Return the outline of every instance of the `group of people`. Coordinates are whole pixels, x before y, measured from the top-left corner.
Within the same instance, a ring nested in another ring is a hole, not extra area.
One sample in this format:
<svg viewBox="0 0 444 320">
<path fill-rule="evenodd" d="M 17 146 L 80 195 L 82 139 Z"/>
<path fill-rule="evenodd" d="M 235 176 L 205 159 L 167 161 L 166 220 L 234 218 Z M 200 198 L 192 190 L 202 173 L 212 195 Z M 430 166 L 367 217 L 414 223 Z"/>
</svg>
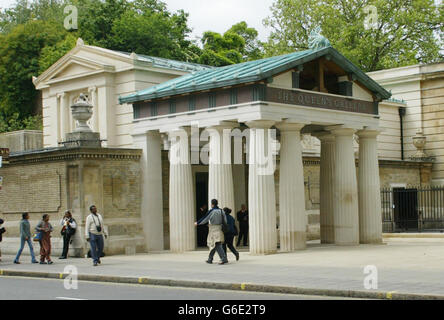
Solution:
<svg viewBox="0 0 444 320">
<path fill-rule="evenodd" d="M 222 209 L 219 208 L 217 199 L 213 199 L 211 202 L 211 208 L 205 216 L 195 223 L 195 226 L 198 226 L 208 224 L 208 228 L 207 245 L 210 250 L 209 256 L 205 263 L 212 264 L 216 250 L 220 258 L 219 264 L 222 265 L 228 263 L 227 252 L 227 247 L 235 256 L 237 262 L 240 257 L 239 253 L 233 245 L 234 237 L 238 236 L 237 246 L 239 246 L 241 239 L 245 247 L 247 245 L 248 235 L 248 212 L 245 205 L 241 205 L 241 209 L 237 214 L 240 228 L 240 232 L 237 231 L 235 220 L 231 215 L 232 210 L 226 207 Z"/>
<path fill-rule="evenodd" d="M 19 226 L 20 232 L 20 247 L 14 261 L 15 264 L 20 264 L 19 260 L 26 242 L 30 250 L 31 258 L 31 263 L 49 264 L 53 264 L 51 257 L 51 234 L 54 230 L 49 220 L 50 218 L 48 214 L 44 214 L 41 221 L 36 225 L 34 237 L 31 232 L 31 226 L 29 220 L 29 213 L 25 212 L 22 216 Z M 95 205 L 91 205 L 90 210 L 91 214 L 86 218 L 85 233 L 85 239 L 90 243 L 91 249 L 91 257 L 93 260 L 93 265 L 96 266 L 101 263 L 100 258 L 103 254 L 104 245 L 104 241 L 103 237 L 108 237 L 103 226 L 103 217 L 98 213 Z M 67 259 L 68 255 L 69 246 L 72 242 L 72 239 L 77 229 L 77 223 L 68 209 L 60 221 L 61 230 L 61 234 L 63 238 L 63 246 L 62 253 L 59 259 Z M 37 261 L 34 252 L 32 241 L 40 242 L 40 261 Z M 0 218 L 0 243 L 2 240 L 2 235 L 7 231 L 3 226 L 4 220 Z M 1 260 L 1 250 L 0 252 L 0 262 Z"/>
<path fill-rule="evenodd" d="M 207 244 L 210 249 L 209 258 L 205 261 L 211 265 L 216 250 L 221 260 L 218 264 L 224 264 L 228 263 L 227 254 L 227 247 L 235 255 L 237 262 L 240 257 L 239 253 L 233 245 L 234 237 L 238 236 L 237 247 L 243 239 L 244 246 L 247 246 L 248 236 L 248 212 L 245 205 L 241 205 L 241 209 L 237 214 L 237 218 L 239 222 L 240 232 L 237 231 L 235 220 L 231 215 L 232 210 L 228 208 L 219 209 L 217 199 L 211 200 L 211 210 L 197 222 L 195 222 L 195 226 L 208 224 L 208 231 Z M 54 230 L 49 220 L 50 218 L 48 214 L 44 214 L 41 221 L 35 226 L 35 235 L 32 236 L 29 220 L 29 213 L 25 212 L 22 216 L 20 223 L 20 247 L 14 261 L 15 264 L 20 264 L 19 260 L 26 243 L 28 244 L 30 251 L 32 263 L 49 264 L 53 264 L 51 257 L 51 234 Z M 96 205 L 93 205 L 89 208 L 91 213 L 86 219 L 85 226 L 85 238 L 90 244 L 91 249 L 90 253 L 94 267 L 102 263 L 100 259 L 103 255 L 104 243 L 104 238 L 108 238 L 104 227 L 103 218 L 97 211 Z M 59 259 L 67 259 L 68 255 L 69 246 L 77 229 L 77 223 L 68 209 L 60 221 L 61 229 L 61 234 L 63 238 L 63 248 L 62 253 Z M 32 241 L 37 241 L 40 245 L 40 261 L 37 261 L 34 252 Z M 3 226 L 4 220 L 0 219 L 0 243 L 2 240 L 2 235 L 7 231 Z M 1 260 L 1 250 L 0 252 L 0 262 Z"/>
</svg>

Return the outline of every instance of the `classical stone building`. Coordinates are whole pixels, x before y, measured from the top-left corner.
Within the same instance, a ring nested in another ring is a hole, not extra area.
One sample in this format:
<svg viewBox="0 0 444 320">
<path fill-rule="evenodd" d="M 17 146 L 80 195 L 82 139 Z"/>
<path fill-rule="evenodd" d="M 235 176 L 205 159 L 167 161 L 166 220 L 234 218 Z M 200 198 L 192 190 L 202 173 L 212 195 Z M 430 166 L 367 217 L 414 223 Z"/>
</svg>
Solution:
<svg viewBox="0 0 444 320">
<path fill-rule="evenodd" d="M 133 137 L 135 146 L 143 150 L 142 163 L 142 215 L 149 249 L 160 249 L 164 247 L 162 234 L 164 201 L 162 187 L 166 182 L 162 175 L 162 144 L 169 150 L 169 188 L 168 192 L 169 246 L 172 251 L 179 252 L 196 249 L 195 228 L 196 192 L 193 165 L 202 166 L 202 159 L 194 156 L 201 154 L 200 133 L 202 129 L 209 131 L 209 154 L 207 199 L 217 198 L 223 206 L 235 208 L 235 194 L 247 194 L 250 216 L 250 252 L 256 254 L 274 253 L 277 249 L 277 227 L 279 231 L 281 252 L 305 248 L 307 227 L 301 133 L 314 135 L 321 141 L 320 168 L 320 224 L 321 242 L 348 245 L 363 243 L 377 243 L 382 242 L 380 184 L 377 145 L 377 137 L 380 133 L 379 120 L 379 102 L 390 97 L 389 93 L 330 46 L 318 46 L 308 50 L 236 65 L 196 72 L 121 98 L 120 103 L 133 103 L 134 117 Z M 248 150 L 249 164 L 236 169 L 233 175 L 231 137 L 233 131 L 241 132 L 248 128 L 249 137 L 243 149 Z M 353 141 L 355 132 L 359 138 L 359 173 L 357 178 Z M 280 139 L 280 149 L 269 136 L 272 130 L 277 131 Z M 272 163 L 273 155 L 279 155 L 278 172 Z M 197 135 L 198 143 L 192 144 Z"/>
<path fill-rule="evenodd" d="M 393 159 L 409 159 L 414 158 L 417 151 L 412 142 L 415 137 L 422 139 L 426 139 L 425 152 L 427 156 L 435 158 L 432 169 L 432 184 L 437 185 L 444 185 L 444 131 L 443 127 L 444 121 L 444 63 L 438 63 L 426 65 L 417 65 L 378 71 L 369 73 L 370 77 L 379 83 L 393 94 L 393 98 L 404 101 L 405 107 L 402 113 L 396 114 L 395 112 L 384 121 L 390 131 L 396 128 L 396 123 L 402 121 L 403 126 L 402 139 L 401 143 L 394 137 L 390 144 L 393 150 L 397 150 L 402 149 L 402 153 L 401 158 L 395 153 Z M 387 122 L 391 119 L 393 123 Z"/>
<path fill-rule="evenodd" d="M 64 138 L 66 133 L 72 132 L 75 126 L 75 122 L 69 110 L 69 106 L 78 98 L 81 93 L 87 95 L 94 106 L 93 118 L 88 122 L 94 132 L 99 132 L 104 141 L 103 145 L 110 147 L 133 147 L 131 135 L 132 121 L 132 109 L 130 105 L 118 105 L 118 96 L 132 93 L 144 88 L 161 83 L 190 72 L 202 70 L 209 67 L 200 65 L 147 56 L 114 51 L 94 46 L 85 45 L 80 38 L 77 42 L 77 46 L 39 76 L 33 80 L 35 87 L 42 92 L 43 128 L 43 141 L 44 147 L 57 147 Z"/>
<path fill-rule="evenodd" d="M 235 212 L 243 202 L 249 205 L 251 220 L 250 251 L 259 254 L 276 252 L 278 245 L 283 252 L 304 248 L 306 239 L 320 239 L 325 243 L 350 244 L 381 242 L 381 217 L 379 187 L 397 188 L 430 183 L 433 165 L 435 183 L 439 183 L 439 159 L 434 163 L 427 158 L 410 159 L 415 153 L 412 142 L 418 128 L 413 126 L 418 99 L 410 97 L 410 89 L 402 89 L 402 79 L 384 82 L 384 78 L 395 78 L 399 72 L 387 70 L 366 75 L 331 47 L 321 47 L 291 54 L 227 67 L 216 68 L 114 51 L 86 45 L 80 39 L 75 48 L 33 81 L 42 93 L 44 150 L 28 151 L 39 148 L 21 144 L 23 134 L 0 139 L 12 149 L 10 163 L 0 169 L 0 175 L 4 177 L 0 203 L 9 202 L 0 211 L 7 221 L 8 235 L 6 246 L 15 250 L 19 212 L 30 211 L 33 224 L 44 213 L 49 213 L 53 222 L 60 219 L 64 210 L 71 209 L 78 220 L 84 222 L 89 204 L 96 203 L 109 225 L 111 237 L 107 244 L 107 253 L 141 252 L 169 249 L 180 252 L 195 249 L 199 242 L 193 225 L 197 207 L 215 197 Z M 76 125 L 68 106 L 81 94 L 86 95 L 94 107 L 93 118 L 88 122 L 93 131 L 100 133 L 103 148 L 58 148 Z M 257 173 L 263 169 L 246 162 L 259 156 L 271 140 L 260 134 L 276 131 L 276 170 L 267 175 Z M 439 82 L 431 76 L 439 74 L 423 67 L 416 67 L 429 72 L 422 91 L 428 93 L 419 100 L 439 117 Z M 252 134 L 242 140 L 242 162 L 230 164 L 222 161 L 227 155 L 238 156 L 235 150 L 223 143 L 223 129 L 235 130 L 236 134 Z M 428 139 L 427 155 L 439 156 L 438 147 L 431 147 L 440 137 L 431 135 L 426 126 L 423 130 Z M 85 245 L 80 232 L 75 244 L 76 255 L 84 254 Z M 211 162 L 201 161 L 209 151 Z M 432 116 L 424 112 L 423 119 Z"/>
</svg>

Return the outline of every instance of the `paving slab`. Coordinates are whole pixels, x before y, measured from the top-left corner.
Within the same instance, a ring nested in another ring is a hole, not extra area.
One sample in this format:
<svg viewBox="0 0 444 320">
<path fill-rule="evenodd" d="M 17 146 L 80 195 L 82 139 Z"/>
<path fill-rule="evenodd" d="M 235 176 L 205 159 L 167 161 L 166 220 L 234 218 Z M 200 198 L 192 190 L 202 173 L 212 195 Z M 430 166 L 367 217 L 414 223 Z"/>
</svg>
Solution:
<svg viewBox="0 0 444 320">
<path fill-rule="evenodd" d="M 65 260 L 54 259 L 54 265 L 29 264 L 29 256 L 23 256 L 20 265 L 12 264 L 13 256 L 3 256 L 0 265 L 0 273 L 9 271 L 40 272 L 59 274 L 64 272 L 67 265 L 74 265 L 78 270 L 79 274 L 91 276 L 126 277 L 154 279 L 181 281 L 208 282 L 224 284 L 248 284 L 329 290 L 348 290 L 365 292 L 391 292 L 407 294 L 444 296 L 444 242 L 439 239 L 411 239 L 389 238 L 381 245 L 340 246 L 330 245 L 322 245 L 314 241 L 309 242 L 307 250 L 290 253 L 280 253 L 273 255 L 259 256 L 251 255 L 247 252 L 241 252 L 240 261 L 235 261 L 234 256 L 229 253 L 230 264 L 224 265 L 206 265 L 207 251 L 197 251 L 180 254 L 171 253 L 167 251 L 129 256 L 112 256 L 103 258 L 101 266 L 93 267 L 91 259 L 79 258 L 72 258 Z M 364 286 L 364 268 L 369 265 L 377 267 L 378 283 L 377 289 L 367 290 Z"/>
</svg>

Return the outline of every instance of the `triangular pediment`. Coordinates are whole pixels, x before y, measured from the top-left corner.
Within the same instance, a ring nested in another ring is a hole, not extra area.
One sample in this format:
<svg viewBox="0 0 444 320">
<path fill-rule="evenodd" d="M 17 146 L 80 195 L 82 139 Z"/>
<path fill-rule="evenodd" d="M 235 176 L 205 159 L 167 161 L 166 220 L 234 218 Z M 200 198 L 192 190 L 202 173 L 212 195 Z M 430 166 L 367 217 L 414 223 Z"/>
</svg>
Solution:
<svg viewBox="0 0 444 320">
<path fill-rule="evenodd" d="M 96 71 L 101 70 L 100 66 L 90 64 L 80 63 L 76 61 L 69 61 L 69 62 L 64 65 L 66 66 L 64 66 L 55 72 L 48 80 L 58 79 L 65 78 L 69 78 L 75 76 L 82 75 Z"/>
<path fill-rule="evenodd" d="M 37 78 L 34 81 L 36 88 L 40 89 L 50 84 L 50 83 L 68 80 L 89 75 L 100 72 L 115 72 L 115 66 L 109 61 L 103 62 L 104 59 L 100 59 L 100 55 L 96 54 L 82 55 L 82 50 L 88 50 L 88 48 L 81 46 L 77 46 L 60 59 L 45 71 Z"/>
</svg>

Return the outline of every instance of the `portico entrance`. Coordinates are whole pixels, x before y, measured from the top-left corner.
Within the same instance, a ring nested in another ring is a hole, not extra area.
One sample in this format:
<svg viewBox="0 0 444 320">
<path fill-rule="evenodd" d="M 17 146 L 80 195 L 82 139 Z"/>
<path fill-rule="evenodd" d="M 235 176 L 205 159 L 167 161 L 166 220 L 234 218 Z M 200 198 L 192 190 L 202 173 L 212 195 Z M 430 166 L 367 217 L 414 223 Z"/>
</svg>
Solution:
<svg viewBox="0 0 444 320">
<path fill-rule="evenodd" d="M 361 243 L 381 243 L 382 234 L 377 146 L 379 128 L 378 101 L 391 95 L 331 47 L 315 47 L 306 51 L 230 66 L 202 71 L 167 82 L 121 99 L 121 102 L 134 103 L 134 143 L 144 150 L 146 164 L 144 173 L 149 185 L 147 192 L 162 188 L 161 181 L 150 179 L 161 171 L 158 159 L 163 135 L 169 142 L 169 193 L 170 249 L 174 252 L 194 250 L 197 242 L 195 238 L 196 199 L 201 202 L 204 198 L 193 184 L 192 165 L 208 165 L 208 199 L 217 198 L 221 207 L 231 207 L 235 216 L 239 185 L 243 184 L 243 190 L 248 190 L 249 228 L 250 254 L 271 254 L 277 252 L 277 227 L 279 231 L 280 251 L 285 252 L 304 249 L 306 245 L 307 218 L 305 208 L 304 181 L 302 161 L 301 132 L 317 137 L 321 142 L 320 207 L 322 242 L 340 245 L 357 245 Z M 357 176 L 353 143 L 354 139 L 359 139 L 359 171 Z M 157 214 L 149 207 L 142 209 L 161 216 L 160 206 L 156 205 Z M 233 166 L 244 165 L 242 174 Z M 245 153 L 249 163 L 242 162 Z M 149 225 L 146 232 L 157 227 Z M 248 181 L 244 178 L 248 167 Z M 304 81 L 309 76 L 312 82 Z"/>
</svg>

